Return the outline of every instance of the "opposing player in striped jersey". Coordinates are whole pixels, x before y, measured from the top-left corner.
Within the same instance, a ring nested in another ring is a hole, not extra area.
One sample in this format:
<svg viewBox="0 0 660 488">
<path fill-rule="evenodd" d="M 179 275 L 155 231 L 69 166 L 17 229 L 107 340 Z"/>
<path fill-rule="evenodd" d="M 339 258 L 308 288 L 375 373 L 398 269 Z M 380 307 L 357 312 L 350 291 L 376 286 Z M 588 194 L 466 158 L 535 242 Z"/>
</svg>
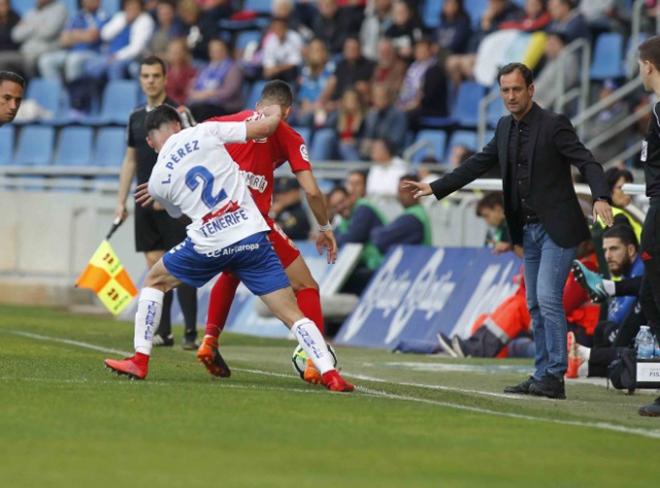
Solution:
<svg viewBox="0 0 660 488">
<path fill-rule="evenodd" d="M 328 262 L 334 262 L 337 246 L 333 232 L 329 222 L 325 199 L 313 175 L 305 142 L 299 133 L 282 120 L 273 134 L 266 138 L 253 140 L 243 144 L 227 144 L 227 151 L 238 164 L 255 201 L 271 230 L 268 235 L 292 285 L 299 307 L 317 326 L 320 331 L 324 332 L 324 325 L 318 285 L 296 246 L 268 215 L 272 201 L 274 174 L 275 169 L 287 161 L 306 194 L 308 203 L 320 227 L 316 244 L 319 251 L 327 250 Z M 210 373 L 216 376 L 228 376 L 230 372 L 226 365 L 221 363 L 218 347 L 218 338 L 225 324 L 235 293 L 240 281 L 235 275 L 225 272 L 220 277 L 211 291 L 205 337 L 198 351 L 198 359 L 206 366 Z M 264 86 L 257 108 L 273 104 L 280 106 L 283 120 L 288 117 L 293 100 L 291 88 L 283 81 L 271 81 Z M 210 119 L 212 121 L 239 121 L 252 120 L 259 116 L 259 111 L 247 110 L 236 114 Z M 321 376 L 309 360 L 304 376 L 309 383 L 321 383 Z"/>
<path fill-rule="evenodd" d="M 182 130 L 179 115 L 172 107 L 161 105 L 147 114 L 146 125 L 149 143 L 159 154 L 146 189 L 142 185 L 136 195 L 139 204 L 159 202 L 172 217 L 188 216 L 192 222 L 187 228 L 187 238 L 163 256 L 150 270 L 141 291 L 135 321 L 135 356 L 122 360 L 106 359 L 105 365 L 114 371 L 139 379 L 146 379 L 154 332 L 159 323 L 164 293 L 182 283 L 198 288 L 223 270 L 229 270 L 243 281 L 250 291 L 259 296 L 275 315 L 289 327 L 322 376 L 323 384 L 332 391 L 353 391 L 353 386 L 345 382 L 336 370 L 324 339 L 312 321 L 305 317 L 296 304 L 288 279 L 266 236 L 269 228 L 255 204 L 235 162 L 225 148 L 225 144 L 267 137 L 276 130 L 281 118 L 280 107 L 265 107 L 257 120 L 238 122 L 210 122 Z"/>
</svg>

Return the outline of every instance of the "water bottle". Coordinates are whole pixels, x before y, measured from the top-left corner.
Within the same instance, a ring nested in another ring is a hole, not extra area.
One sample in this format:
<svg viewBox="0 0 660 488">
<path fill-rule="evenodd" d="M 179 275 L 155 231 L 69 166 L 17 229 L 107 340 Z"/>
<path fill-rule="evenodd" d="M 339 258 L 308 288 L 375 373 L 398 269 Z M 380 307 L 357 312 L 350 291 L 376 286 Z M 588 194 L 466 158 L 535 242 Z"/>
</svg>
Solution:
<svg viewBox="0 0 660 488">
<path fill-rule="evenodd" d="M 637 357 L 640 359 L 647 359 L 652 358 L 654 354 L 655 344 L 655 340 L 650 330 L 650 326 L 641 326 L 639 331 L 635 339 L 635 344 L 637 352 Z"/>
</svg>

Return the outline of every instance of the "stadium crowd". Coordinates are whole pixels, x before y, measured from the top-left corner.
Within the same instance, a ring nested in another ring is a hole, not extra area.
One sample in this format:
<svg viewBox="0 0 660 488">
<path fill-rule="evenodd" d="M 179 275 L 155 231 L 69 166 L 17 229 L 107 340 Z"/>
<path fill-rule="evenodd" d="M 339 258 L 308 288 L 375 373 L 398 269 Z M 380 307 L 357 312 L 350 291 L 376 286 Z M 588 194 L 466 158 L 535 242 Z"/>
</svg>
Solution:
<svg viewBox="0 0 660 488">
<path fill-rule="evenodd" d="M 480 96 L 495 85 L 494 70 L 503 53 L 513 46 L 537 75 L 538 103 L 546 108 L 556 102 L 559 76 L 566 90 L 578 83 L 579 53 L 568 58 L 570 70 L 557 60 L 563 48 L 576 39 L 585 39 L 593 45 L 601 34 L 615 31 L 627 38 L 630 33 L 630 2 L 619 0 L 595 2 L 568 0 L 486 0 L 479 2 L 416 0 L 276 0 L 270 1 L 230 0 L 124 0 L 119 8 L 109 1 L 93 0 L 39 0 L 21 16 L 8 0 L 0 0 L 0 69 L 11 69 L 27 76 L 61 80 L 67 87 L 73 119 L 84 124 L 86 116 L 98 109 L 103 88 L 108 81 L 137 77 L 139 59 L 154 54 L 167 60 L 169 67 L 167 94 L 178 103 L 189 106 L 198 120 L 238 111 L 251 102 L 264 80 L 283 79 L 296 87 L 296 105 L 290 121 L 293 126 L 306 129 L 313 160 L 374 160 L 374 140 L 385 139 L 392 155 L 401 155 L 422 129 L 440 130 L 450 135 L 458 129 L 475 130 L 474 123 L 454 117 L 454 105 L 463 84 L 478 84 Z M 605 111 L 591 127 L 596 134 L 602 125 L 624 117 L 645 100 L 637 93 L 628 102 L 616 104 Z M 444 147 L 433 152 L 423 147 L 412 160 L 445 163 Z M 609 158 L 626 146 L 626 134 L 608 143 L 596 157 Z M 595 92 L 600 98 L 608 95 L 622 79 L 599 80 Z M 475 136 L 459 144 L 466 150 L 477 150 Z M 575 107 L 568 105 L 562 109 L 571 112 Z"/>
</svg>

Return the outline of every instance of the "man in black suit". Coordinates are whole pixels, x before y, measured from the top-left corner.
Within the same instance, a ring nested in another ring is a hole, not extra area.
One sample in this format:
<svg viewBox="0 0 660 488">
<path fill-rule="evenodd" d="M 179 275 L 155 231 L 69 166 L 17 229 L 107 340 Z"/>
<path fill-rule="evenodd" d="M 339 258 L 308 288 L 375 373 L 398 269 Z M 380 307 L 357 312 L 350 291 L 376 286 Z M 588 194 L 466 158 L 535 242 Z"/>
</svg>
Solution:
<svg viewBox="0 0 660 488">
<path fill-rule="evenodd" d="M 609 201 L 609 190 L 601 166 L 579 140 L 570 122 L 566 117 L 543 109 L 533 102 L 534 87 L 532 72 L 522 63 L 512 63 L 502 67 L 498 75 L 501 96 L 510 114 L 499 119 L 494 138 L 478 153 L 472 156 L 451 173 L 429 184 L 413 182 L 408 183 L 416 198 L 433 193 L 439 200 L 461 188 L 499 164 L 504 187 L 505 213 L 513 245 L 523 245 L 528 308 L 532 317 L 536 350 L 534 374 L 526 381 L 505 389 L 507 393 L 531 394 L 553 398 L 565 398 L 563 377 L 567 366 L 566 334 L 567 326 L 562 300 L 562 292 L 578 244 L 591 236 L 573 188 L 570 165 L 576 166 L 589 184 L 594 200 L 594 218 L 599 217 L 609 226 L 613 219 Z"/>
</svg>

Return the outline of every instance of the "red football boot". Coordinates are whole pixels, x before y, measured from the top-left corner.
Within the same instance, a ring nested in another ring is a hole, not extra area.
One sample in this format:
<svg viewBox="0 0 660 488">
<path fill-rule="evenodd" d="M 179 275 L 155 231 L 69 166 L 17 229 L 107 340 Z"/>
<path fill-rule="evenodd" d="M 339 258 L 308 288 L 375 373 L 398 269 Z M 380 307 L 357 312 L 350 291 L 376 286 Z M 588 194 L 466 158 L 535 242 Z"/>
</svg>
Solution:
<svg viewBox="0 0 660 488">
<path fill-rule="evenodd" d="M 333 370 L 328 371 L 322 375 L 323 384 L 331 391 L 342 392 L 352 392 L 354 389 L 354 385 L 346 382 L 340 375 L 338 371 L 333 369 Z"/>
<path fill-rule="evenodd" d="M 212 336 L 206 335 L 198 349 L 197 354 L 197 359 L 204 365 L 211 375 L 218 377 L 230 377 L 231 371 L 219 352 L 217 338 Z"/>
<path fill-rule="evenodd" d="M 148 356 L 136 352 L 136 355 L 122 360 L 106 359 L 104 362 L 107 368 L 111 369 L 119 375 L 125 375 L 132 379 L 142 380 L 146 378 L 148 371 Z"/>
<path fill-rule="evenodd" d="M 567 347 L 568 353 L 567 370 L 565 374 L 565 378 L 574 379 L 579 377 L 579 372 L 580 366 L 584 363 L 584 359 L 580 357 L 578 347 L 578 345 L 573 332 L 568 332 L 567 337 Z"/>
</svg>

